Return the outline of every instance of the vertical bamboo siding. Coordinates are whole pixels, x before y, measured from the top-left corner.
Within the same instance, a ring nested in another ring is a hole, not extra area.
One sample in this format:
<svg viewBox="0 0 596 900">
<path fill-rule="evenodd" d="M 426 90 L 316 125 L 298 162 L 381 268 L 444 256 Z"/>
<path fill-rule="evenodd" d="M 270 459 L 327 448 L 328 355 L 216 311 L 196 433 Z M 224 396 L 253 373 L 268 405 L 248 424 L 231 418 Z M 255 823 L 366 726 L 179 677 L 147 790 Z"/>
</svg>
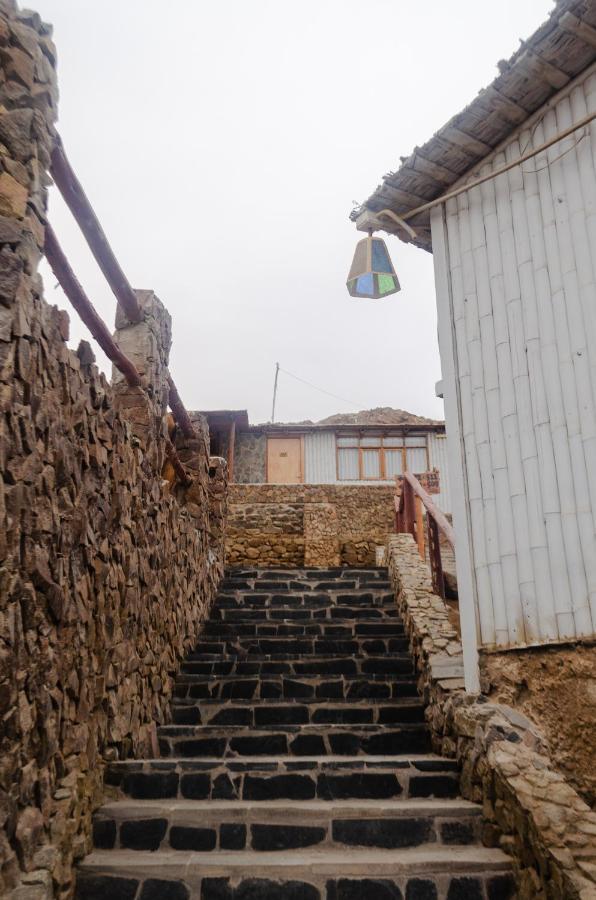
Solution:
<svg viewBox="0 0 596 900">
<path fill-rule="evenodd" d="M 592 123 L 529 161 L 463 194 L 432 212 L 432 229 L 443 370 L 453 414 L 447 422 L 449 463 L 463 479 L 464 495 L 460 518 L 454 510 L 456 534 L 470 543 L 469 582 L 480 645 L 517 646 L 595 635 L 596 619 L 596 124 Z M 590 74 L 567 89 L 524 126 L 476 174 L 487 174 L 546 141 L 596 108 L 596 74 Z"/>
</svg>

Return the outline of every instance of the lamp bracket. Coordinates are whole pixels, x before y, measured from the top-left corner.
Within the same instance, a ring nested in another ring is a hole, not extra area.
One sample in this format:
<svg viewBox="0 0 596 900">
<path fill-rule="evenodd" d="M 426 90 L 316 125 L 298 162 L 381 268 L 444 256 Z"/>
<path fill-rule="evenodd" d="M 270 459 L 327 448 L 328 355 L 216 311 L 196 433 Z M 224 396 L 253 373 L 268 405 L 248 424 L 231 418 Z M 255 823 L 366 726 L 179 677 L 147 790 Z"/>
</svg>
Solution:
<svg viewBox="0 0 596 900">
<path fill-rule="evenodd" d="M 396 214 L 392 210 L 386 209 L 377 212 L 373 212 L 365 208 L 356 220 L 356 226 L 357 230 L 366 232 L 375 231 L 385 228 L 385 225 L 380 221 L 380 217 L 384 216 L 390 218 L 414 240 L 417 236 L 415 230 Z"/>
</svg>

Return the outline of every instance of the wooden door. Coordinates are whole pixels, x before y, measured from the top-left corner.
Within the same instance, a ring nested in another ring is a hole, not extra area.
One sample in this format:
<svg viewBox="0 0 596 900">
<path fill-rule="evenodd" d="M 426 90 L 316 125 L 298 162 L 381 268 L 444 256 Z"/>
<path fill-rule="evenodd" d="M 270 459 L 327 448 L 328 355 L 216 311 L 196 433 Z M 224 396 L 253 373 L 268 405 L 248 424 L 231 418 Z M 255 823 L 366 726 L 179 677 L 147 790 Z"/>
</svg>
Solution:
<svg viewBox="0 0 596 900">
<path fill-rule="evenodd" d="M 267 444 L 267 479 L 268 483 L 288 484 L 293 483 L 301 483 L 303 479 L 302 452 L 302 441 L 300 437 L 268 437 Z"/>
</svg>

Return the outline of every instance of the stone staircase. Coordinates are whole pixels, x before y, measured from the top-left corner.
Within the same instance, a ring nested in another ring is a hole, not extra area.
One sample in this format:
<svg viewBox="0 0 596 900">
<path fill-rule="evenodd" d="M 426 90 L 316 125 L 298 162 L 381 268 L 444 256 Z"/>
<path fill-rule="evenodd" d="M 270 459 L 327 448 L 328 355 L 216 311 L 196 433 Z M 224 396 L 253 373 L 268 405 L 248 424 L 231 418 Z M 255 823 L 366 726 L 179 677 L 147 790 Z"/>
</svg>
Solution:
<svg viewBox="0 0 596 900">
<path fill-rule="evenodd" d="M 505 900 L 516 896 L 508 858 L 499 850 L 481 846 L 481 809 L 458 796 L 458 773 L 453 762 L 433 755 L 403 630 L 384 570 L 235 570 L 227 576 L 195 651 L 188 657 L 177 680 L 171 725 L 159 728 L 161 759 L 113 763 L 106 776 L 116 798 L 99 809 L 94 821 L 94 851 L 79 867 L 77 893 L 79 900 L 399 900 Z"/>
</svg>

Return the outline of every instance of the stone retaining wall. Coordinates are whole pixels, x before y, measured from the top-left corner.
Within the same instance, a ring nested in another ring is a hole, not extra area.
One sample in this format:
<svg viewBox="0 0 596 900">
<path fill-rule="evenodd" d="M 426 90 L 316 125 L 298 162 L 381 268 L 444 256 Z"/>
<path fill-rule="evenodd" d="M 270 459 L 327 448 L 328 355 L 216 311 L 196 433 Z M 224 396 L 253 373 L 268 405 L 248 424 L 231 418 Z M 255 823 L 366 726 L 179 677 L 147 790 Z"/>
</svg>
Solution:
<svg viewBox="0 0 596 900">
<path fill-rule="evenodd" d="M 34 12 L 18 12 L 11 0 L 0 0 L 0 331 L 0 799 L 0 896 L 21 900 L 71 897 L 73 888 L 72 863 L 90 849 L 91 812 L 101 799 L 104 761 L 131 755 L 157 755 L 155 725 L 165 720 L 178 663 L 193 644 L 223 571 L 223 536 L 226 512 L 226 474 L 224 461 L 209 460 L 206 423 L 195 440 L 180 443 L 179 451 L 194 476 L 190 489 L 169 488 L 160 475 L 164 459 L 164 417 L 167 395 L 166 370 L 170 341 L 170 317 L 151 291 L 138 292 L 144 319 L 137 326 L 118 316 L 116 339 L 142 372 L 142 388 L 131 388 L 119 377 L 111 384 L 97 371 L 89 344 L 82 342 L 76 353 L 67 348 L 68 316 L 44 302 L 37 267 L 44 243 L 47 173 L 56 113 L 55 52 L 48 29 Z"/>
<path fill-rule="evenodd" d="M 420 558 L 410 535 L 395 535 L 388 542 L 389 569 L 399 607 L 410 639 L 435 749 L 439 753 L 456 757 L 462 766 L 461 793 L 467 799 L 482 803 L 485 823 L 483 839 L 487 845 L 499 845 L 513 856 L 519 900 L 592 900 L 596 897 L 596 815 L 568 782 L 552 761 L 545 738 L 534 724 L 517 710 L 479 695 L 466 694 L 463 688 L 461 647 L 446 604 L 433 593 L 427 566 Z"/>
<path fill-rule="evenodd" d="M 394 487 L 390 485 L 307 485 L 230 484 L 230 511 L 226 549 L 228 566 L 328 566 L 333 565 L 370 566 L 375 564 L 375 547 L 384 545 L 394 526 Z"/>
</svg>

